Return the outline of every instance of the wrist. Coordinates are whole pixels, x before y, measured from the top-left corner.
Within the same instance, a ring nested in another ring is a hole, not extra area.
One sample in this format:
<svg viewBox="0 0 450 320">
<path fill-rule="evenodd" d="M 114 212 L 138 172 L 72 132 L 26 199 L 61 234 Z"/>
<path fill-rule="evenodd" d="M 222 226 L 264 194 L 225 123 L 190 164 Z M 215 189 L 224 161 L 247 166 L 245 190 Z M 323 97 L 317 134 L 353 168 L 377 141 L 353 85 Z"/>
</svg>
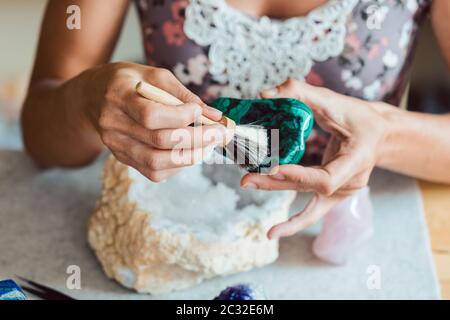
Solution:
<svg viewBox="0 0 450 320">
<path fill-rule="evenodd" d="M 76 77 L 64 84 L 62 89 L 63 99 L 67 102 L 66 107 L 67 123 L 71 123 L 80 128 L 76 130 L 84 130 L 88 134 L 97 133 L 97 118 L 98 111 L 97 111 L 99 104 L 95 102 L 96 99 L 95 90 L 93 90 L 96 76 L 96 68 L 85 71 Z"/>
<path fill-rule="evenodd" d="M 61 96 L 59 101 L 65 101 L 61 106 L 64 110 L 64 123 L 68 133 L 77 143 L 79 148 L 86 150 L 86 153 L 95 156 L 103 149 L 103 144 L 98 133 L 95 117 L 95 108 L 99 108 L 95 102 L 95 97 L 90 89 L 94 80 L 94 70 L 87 70 L 74 78 L 64 83 L 58 91 Z"/>
<path fill-rule="evenodd" d="M 383 102 L 374 102 L 372 105 L 374 110 L 379 114 L 382 128 L 382 132 L 379 144 L 376 153 L 376 165 L 384 168 L 388 167 L 398 147 L 399 132 L 401 132 L 402 116 L 403 110 L 392 106 Z"/>
</svg>

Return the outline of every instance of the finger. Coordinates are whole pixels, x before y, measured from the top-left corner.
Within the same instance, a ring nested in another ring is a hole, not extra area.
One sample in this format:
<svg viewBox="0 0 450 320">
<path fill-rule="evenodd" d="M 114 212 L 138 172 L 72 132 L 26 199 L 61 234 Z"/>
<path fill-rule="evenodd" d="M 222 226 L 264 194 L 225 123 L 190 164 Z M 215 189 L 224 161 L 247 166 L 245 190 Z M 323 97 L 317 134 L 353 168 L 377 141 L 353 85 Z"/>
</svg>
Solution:
<svg viewBox="0 0 450 320">
<path fill-rule="evenodd" d="M 363 150 L 356 147 L 355 149 L 347 152 L 339 152 L 327 162 L 323 166 L 324 171 L 328 173 L 329 177 L 328 189 L 325 185 L 325 194 L 330 195 L 338 189 L 342 188 L 353 180 L 362 181 L 362 179 L 358 176 L 363 176 L 368 180 L 371 170 L 367 170 L 370 165 L 370 162 L 364 160 Z"/>
<path fill-rule="evenodd" d="M 334 192 L 336 188 L 333 182 L 332 177 L 329 172 L 322 167 L 306 167 L 299 165 L 281 165 L 273 170 L 277 172 L 276 174 L 277 180 L 288 181 L 295 184 L 298 190 L 307 191 L 313 191 L 325 195 L 330 195 Z"/>
<path fill-rule="evenodd" d="M 152 131 L 149 138 L 150 142 L 155 148 L 168 150 L 177 149 L 190 149 L 205 148 L 209 146 L 216 146 L 223 142 L 227 135 L 226 128 L 221 125 L 205 125 L 207 126 L 191 127 L 176 129 L 161 129 Z"/>
<path fill-rule="evenodd" d="M 159 150 L 147 146 L 143 144 L 135 145 L 129 150 L 129 152 L 132 158 L 135 159 L 139 166 L 152 171 L 157 171 L 176 168 L 180 168 L 193 165 L 202 161 L 213 151 L 213 146 L 205 147 L 207 148 L 189 149 Z"/>
<path fill-rule="evenodd" d="M 247 189 L 259 189 L 271 191 L 272 190 L 293 190 L 305 192 L 312 191 L 308 190 L 301 189 L 297 183 L 290 181 L 278 178 L 278 176 L 267 175 L 263 175 L 254 173 L 249 173 L 244 176 L 241 180 L 240 184 L 242 188 Z"/>
<path fill-rule="evenodd" d="M 177 168 L 164 170 L 154 171 L 147 169 L 149 168 L 142 167 L 138 167 L 137 170 L 143 175 L 153 182 L 158 183 L 158 182 L 162 182 L 166 180 L 170 177 L 176 174 L 183 169 L 181 168 Z"/>
<path fill-rule="evenodd" d="M 165 170 L 153 171 L 145 167 L 140 166 L 135 160 L 130 157 L 127 153 L 114 151 L 113 154 L 116 158 L 119 161 L 138 170 L 142 175 L 146 177 L 150 180 L 155 183 L 164 181 L 168 178 L 174 175 L 179 172 L 183 168 L 177 168 L 169 169 Z"/>
<path fill-rule="evenodd" d="M 192 165 L 200 162 L 207 158 L 214 149 L 214 145 L 204 148 L 192 149 L 162 150 L 156 149 L 133 139 L 130 137 L 117 132 L 107 132 L 101 137 L 105 143 L 113 152 L 118 153 L 126 154 L 128 158 L 132 159 L 133 162 L 132 167 L 142 167 L 153 171 L 166 170 L 166 169 L 179 168 Z"/>
<path fill-rule="evenodd" d="M 180 100 L 186 103 L 194 103 L 203 106 L 204 104 L 200 98 L 188 89 L 174 76 L 172 72 L 166 69 L 160 68 L 150 68 L 144 75 L 144 79 L 148 82 L 157 87 L 167 92 L 176 97 Z"/>
<path fill-rule="evenodd" d="M 341 147 L 341 142 L 342 140 L 337 139 L 336 135 L 332 135 L 326 144 L 325 149 L 324 149 L 321 163 L 324 164 L 328 163 L 329 161 L 333 159 L 338 152 Z"/>
<path fill-rule="evenodd" d="M 339 189 L 339 195 L 347 195 L 367 185 L 368 180 L 370 176 L 370 170 L 364 170 L 359 173 L 351 172 L 347 173 L 342 169 L 343 174 L 330 176 L 330 171 L 335 170 L 341 172 L 338 166 L 334 164 L 338 168 L 325 170 L 321 168 L 307 168 L 296 165 L 285 165 L 278 167 L 278 171 L 276 174 L 266 175 L 251 173 L 244 176 L 241 180 L 241 187 L 245 189 L 250 188 L 268 190 L 295 190 L 299 192 L 314 192 L 328 196 L 336 193 Z M 350 171 L 353 170 L 351 163 L 348 167 Z M 347 165 L 346 160 L 343 160 L 345 166 Z"/>
<path fill-rule="evenodd" d="M 203 115 L 209 119 L 210 119 L 217 122 L 221 120 L 223 116 L 223 113 L 219 110 L 215 108 L 206 105 L 204 106 L 203 107 Z"/>
<path fill-rule="evenodd" d="M 118 161 L 128 166 L 134 167 L 135 168 L 137 167 L 137 163 L 129 157 L 129 155 L 124 152 L 113 150 L 111 150 L 111 152 Z"/>
<path fill-rule="evenodd" d="M 132 149 L 134 145 L 138 145 L 141 143 L 121 133 L 114 130 L 104 130 L 101 135 L 101 140 L 113 153 L 116 152 L 124 153 L 128 154 L 127 150 Z"/>
<path fill-rule="evenodd" d="M 329 162 L 322 166 L 318 167 L 306 167 L 299 165 L 283 165 L 275 168 L 279 180 L 287 180 L 298 184 L 300 190 L 314 191 L 320 194 L 329 196 L 344 185 L 355 176 L 362 172 L 361 164 L 359 164 L 357 150 L 353 153 L 347 153 L 337 154 L 335 158 L 330 159 Z"/>
<path fill-rule="evenodd" d="M 201 115 L 203 111 L 202 107 L 200 105 L 193 103 L 189 103 L 177 106 L 170 106 L 151 101 L 137 96 L 129 105 L 124 106 L 125 112 L 138 123 L 148 129 L 157 130 L 155 129 L 171 128 L 173 129 L 186 127 L 195 122 Z"/>
<path fill-rule="evenodd" d="M 225 138 L 227 133 L 223 125 L 211 125 L 195 127 L 188 127 L 177 129 L 167 129 L 151 130 L 144 127 L 126 115 L 122 114 L 117 116 L 113 126 L 109 129 L 116 130 L 119 132 L 143 143 L 156 148 L 169 150 L 174 149 L 183 149 L 204 148 L 211 145 L 216 145 L 222 142 Z"/>
<path fill-rule="evenodd" d="M 296 215 L 291 217 L 287 221 L 274 226 L 267 233 L 269 239 L 277 239 L 281 237 L 285 237 L 290 236 L 316 223 L 336 205 L 336 204 L 344 198 L 336 196 L 331 197 L 327 197 L 319 195 L 315 195 L 313 198 L 301 212 Z"/>
<path fill-rule="evenodd" d="M 193 93 L 182 84 L 169 70 L 157 68 L 152 68 L 146 75 L 145 77 L 148 82 L 169 93 L 176 97 L 180 100 L 186 103 L 193 103 L 198 105 L 203 108 L 203 115 L 210 119 L 214 121 L 219 121 L 222 117 L 222 112 L 216 109 L 206 105 L 198 96 Z"/>
<path fill-rule="evenodd" d="M 310 85 L 306 82 L 293 79 L 289 79 L 280 85 L 274 88 L 267 90 L 261 92 L 261 96 L 266 99 L 275 98 L 294 98 L 302 101 L 312 108 L 314 112 L 318 112 L 322 111 L 329 105 L 333 98 L 336 98 L 337 94 L 330 90 L 322 87 L 318 87 Z"/>
</svg>

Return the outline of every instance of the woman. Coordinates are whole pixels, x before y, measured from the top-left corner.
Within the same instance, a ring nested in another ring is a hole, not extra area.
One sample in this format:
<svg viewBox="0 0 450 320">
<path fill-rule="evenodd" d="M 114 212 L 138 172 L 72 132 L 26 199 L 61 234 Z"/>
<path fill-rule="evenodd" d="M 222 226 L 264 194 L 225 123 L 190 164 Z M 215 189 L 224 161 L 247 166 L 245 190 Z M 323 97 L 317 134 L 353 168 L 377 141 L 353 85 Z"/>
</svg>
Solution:
<svg viewBox="0 0 450 320">
<path fill-rule="evenodd" d="M 241 0 L 136 0 L 142 25 L 144 45 L 149 66 L 126 63 L 108 63 L 121 28 L 129 0 L 50 0 L 45 14 L 36 61 L 22 118 L 24 140 L 28 152 L 38 164 L 47 167 L 84 165 L 95 159 L 105 146 L 121 161 L 135 168 L 153 181 L 160 181 L 176 173 L 182 168 L 171 160 L 171 152 L 176 152 L 190 163 L 205 148 L 217 142 L 206 139 L 213 133 L 220 141 L 225 133 L 219 126 L 209 126 L 186 129 L 200 134 L 202 144 L 195 148 L 190 145 L 175 146 L 169 138 L 174 129 L 186 127 L 202 114 L 217 120 L 222 114 L 203 103 L 219 95 L 254 98 L 260 93 L 264 98 L 291 97 L 300 99 L 312 108 L 319 127 L 330 134 L 320 166 L 285 165 L 269 176 L 250 174 L 241 179 L 242 187 L 272 190 L 290 189 L 315 192 L 315 196 L 302 212 L 268 231 L 271 238 L 290 235 L 315 222 L 340 200 L 366 185 L 371 172 L 375 166 L 431 181 L 450 183 L 450 116 L 413 113 L 398 108 L 408 82 L 407 78 L 418 29 L 430 10 L 436 35 L 446 61 L 450 64 L 450 2 L 446 0 L 313 0 L 306 1 L 276 0 L 245 1 Z M 178 108 L 151 102 L 137 96 L 134 91 L 135 82 L 142 79 L 175 95 L 186 103 Z M 82 12 L 82 30 L 69 30 L 65 27 L 67 6 L 77 4 Z M 316 133 L 316 141 L 322 138 Z"/>
</svg>

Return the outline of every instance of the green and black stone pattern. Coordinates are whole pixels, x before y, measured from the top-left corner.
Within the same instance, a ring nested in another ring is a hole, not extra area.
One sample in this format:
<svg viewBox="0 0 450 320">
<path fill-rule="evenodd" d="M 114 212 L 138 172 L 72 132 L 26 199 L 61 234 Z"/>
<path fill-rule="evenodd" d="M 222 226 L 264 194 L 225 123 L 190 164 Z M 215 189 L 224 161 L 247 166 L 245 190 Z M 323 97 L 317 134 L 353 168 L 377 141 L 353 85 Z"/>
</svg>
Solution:
<svg viewBox="0 0 450 320">
<path fill-rule="evenodd" d="M 275 160 L 280 164 L 298 164 L 304 155 L 306 147 L 306 140 L 310 134 L 314 123 L 312 111 L 307 105 L 298 100 L 289 98 L 267 99 L 245 100 L 221 97 L 212 102 L 212 106 L 220 110 L 228 117 L 235 121 L 237 125 L 252 124 L 262 126 L 267 129 L 269 138 L 271 137 L 271 129 L 279 129 L 279 150 L 276 150 L 279 155 Z M 259 171 L 263 165 L 258 168 L 254 168 L 248 171 Z M 276 158 L 271 155 L 270 163 Z M 275 151 L 273 147 L 271 151 Z"/>
</svg>

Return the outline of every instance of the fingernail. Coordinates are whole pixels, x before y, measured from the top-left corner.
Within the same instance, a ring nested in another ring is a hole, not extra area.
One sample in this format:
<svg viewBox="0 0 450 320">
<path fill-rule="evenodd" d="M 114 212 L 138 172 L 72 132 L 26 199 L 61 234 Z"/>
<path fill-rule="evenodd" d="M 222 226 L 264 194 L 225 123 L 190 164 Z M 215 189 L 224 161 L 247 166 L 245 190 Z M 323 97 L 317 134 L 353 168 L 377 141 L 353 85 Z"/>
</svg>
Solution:
<svg viewBox="0 0 450 320">
<path fill-rule="evenodd" d="M 246 189 L 258 189 L 257 185 L 253 183 L 247 183 L 241 188 Z"/>
<path fill-rule="evenodd" d="M 283 174 L 279 173 L 277 173 L 270 176 L 270 177 L 276 180 L 278 180 L 282 181 L 286 180 L 286 178 Z"/>
<path fill-rule="evenodd" d="M 261 92 L 261 95 L 266 98 L 271 98 L 277 96 L 278 92 L 278 89 L 274 88 L 272 89 L 265 90 Z"/>
<path fill-rule="evenodd" d="M 279 173 L 280 168 L 279 166 L 275 166 L 275 167 L 271 169 L 269 175 L 277 175 L 275 174 Z"/>
<path fill-rule="evenodd" d="M 208 106 L 204 107 L 206 111 L 207 111 L 209 116 L 217 119 L 218 120 L 222 118 L 223 114 L 221 111 L 215 108 Z"/>
</svg>

